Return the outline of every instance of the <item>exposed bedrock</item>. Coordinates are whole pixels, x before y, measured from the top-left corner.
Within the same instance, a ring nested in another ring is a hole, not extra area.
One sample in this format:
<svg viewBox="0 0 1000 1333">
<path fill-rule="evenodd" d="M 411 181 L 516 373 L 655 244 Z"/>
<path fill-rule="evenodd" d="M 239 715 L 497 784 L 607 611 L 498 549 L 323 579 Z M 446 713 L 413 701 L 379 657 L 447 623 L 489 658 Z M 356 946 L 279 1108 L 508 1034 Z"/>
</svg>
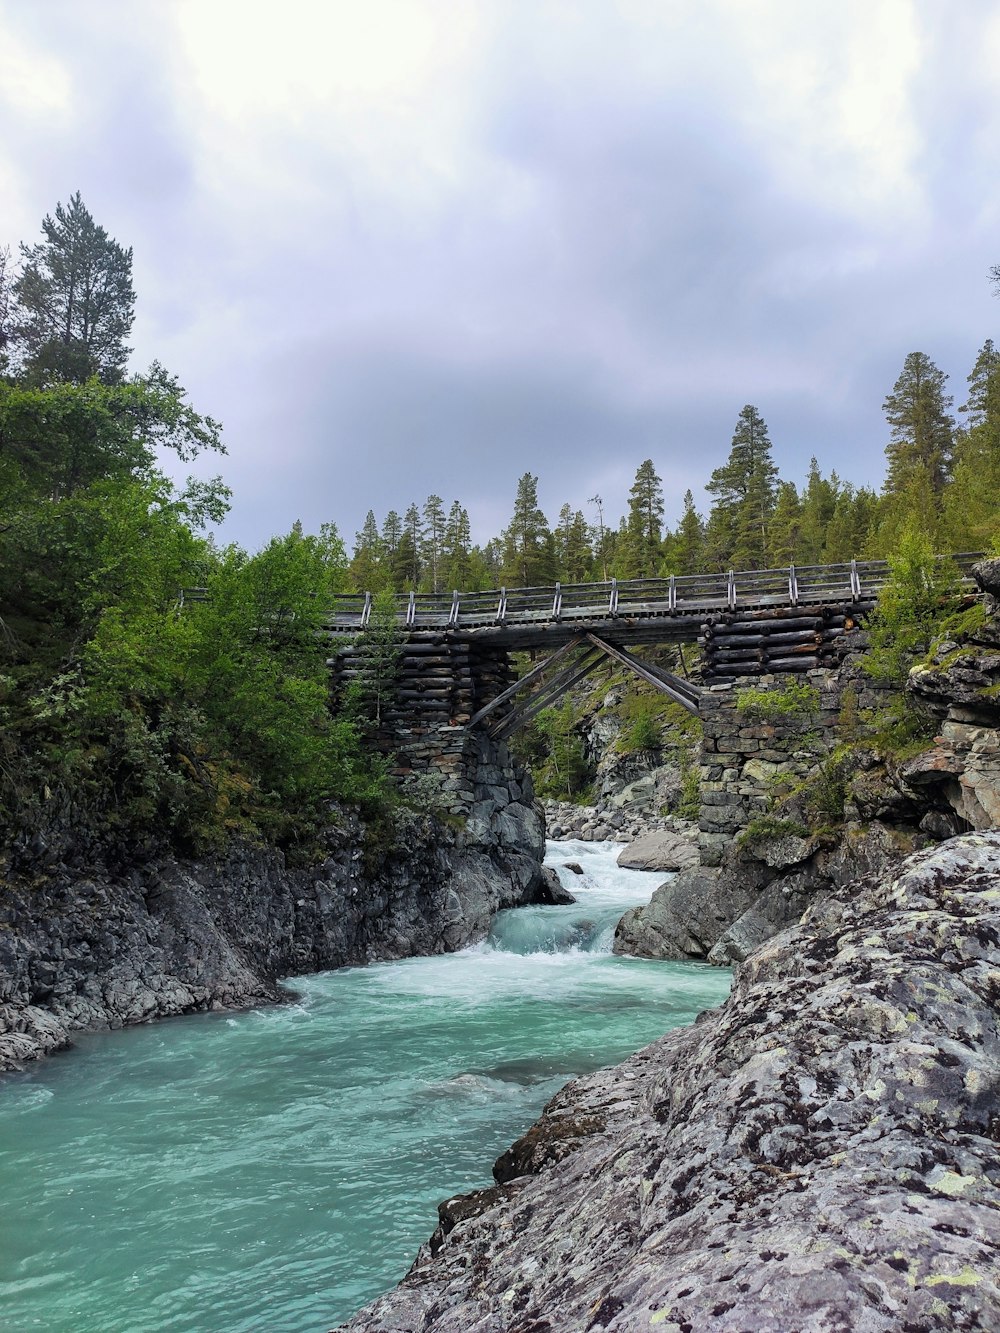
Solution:
<svg viewBox="0 0 1000 1333">
<path fill-rule="evenodd" d="M 441 1205 L 441 1225 L 402 1283 L 343 1326 L 349 1330 L 467 1333 L 553 1333 L 574 1330 L 752 1333 L 857 1333 L 1000 1328 L 1000 850 L 1000 833 L 971 834 L 910 856 L 895 874 L 858 880 L 841 897 L 815 902 L 800 925 L 768 942 L 738 969 L 730 1001 L 692 1026 L 669 1034 L 618 1067 L 578 1080 L 559 1092 L 533 1129 L 498 1161 L 496 1187 Z"/>
<path fill-rule="evenodd" d="M 345 965 L 451 951 L 485 936 L 496 910 L 534 901 L 540 890 L 545 826 L 533 804 L 530 780 L 483 747 L 469 816 L 462 827 L 404 810 L 391 830 L 378 837 L 342 814 L 326 833 L 324 855 L 311 867 L 290 868 L 277 851 L 239 846 L 222 859 L 183 863 L 165 859 L 116 874 L 50 865 L 44 873 L 0 875 L 0 1070 L 66 1045 L 74 1029 L 128 1024 L 191 1011 L 243 1006 L 279 998 L 277 978 Z"/>
<path fill-rule="evenodd" d="M 916 829 L 874 822 L 849 824 L 834 835 L 774 835 L 732 842 L 721 867 L 696 866 L 685 870 L 656 890 L 649 904 L 629 910 L 616 927 L 614 952 L 657 959 L 706 960 L 722 965 L 744 960 L 756 947 L 790 925 L 796 923 L 817 894 L 835 891 L 862 874 L 885 870 L 927 841 Z"/>
</svg>

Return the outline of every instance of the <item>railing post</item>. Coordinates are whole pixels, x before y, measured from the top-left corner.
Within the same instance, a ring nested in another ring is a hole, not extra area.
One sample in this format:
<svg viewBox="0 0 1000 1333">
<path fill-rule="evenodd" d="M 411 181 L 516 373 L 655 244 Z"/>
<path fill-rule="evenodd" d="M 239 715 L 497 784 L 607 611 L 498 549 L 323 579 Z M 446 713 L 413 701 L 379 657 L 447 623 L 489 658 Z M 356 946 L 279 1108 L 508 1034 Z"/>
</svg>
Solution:
<svg viewBox="0 0 1000 1333">
<path fill-rule="evenodd" d="M 552 610 L 552 618 L 556 620 L 560 619 L 562 599 L 561 582 L 557 581 L 555 585 L 555 591 Z"/>
<path fill-rule="evenodd" d="M 736 606 L 736 589 L 735 572 L 731 569 L 728 573 L 727 588 L 727 596 L 728 606 L 730 610 L 734 610 Z"/>
<path fill-rule="evenodd" d="M 676 592 L 676 577 L 672 573 L 669 578 L 668 609 L 671 613 L 676 612 L 676 605 L 677 601 Z"/>
<path fill-rule="evenodd" d="M 507 592 L 506 587 L 502 586 L 500 590 L 500 596 L 496 616 L 496 623 L 502 623 L 506 616 L 506 610 Z"/>
<path fill-rule="evenodd" d="M 370 592 L 366 592 L 365 595 L 360 624 L 362 629 L 366 628 L 369 622 L 372 605 L 372 596 Z"/>
<path fill-rule="evenodd" d="M 451 610 L 448 623 L 449 627 L 457 626 L 459 617 L 460 599 L 460 593 L 456 588 L 453 592 L 453 597 Z"/>
<path fill-rule="evenodd" d="M 798 591 L 797 578 L 794 563 L 789 568 L 789 592 L 790 602 L 792 606 L 798 606 Z"/>
<path fill-rule="evenodd" d="M 415 590 L 410 590 L 409 595 L 405 623 L 407 627 L 411 627 L 415 625 Z"/>
<path fill-rule="evenodd" d="M 611 591 L 609 601 L 609 616 L 616 617 L 618 609 L 618 586 L 616 578 L 611 578 Z"/>
<path fill-rule="evenodd" d="M 858 572 L 856 559 L 852 559 L 850 563 L 850 575 L 852 596 L 854 600 L 861 600 L 861 588 L 860 577 Z"/>
</svg>

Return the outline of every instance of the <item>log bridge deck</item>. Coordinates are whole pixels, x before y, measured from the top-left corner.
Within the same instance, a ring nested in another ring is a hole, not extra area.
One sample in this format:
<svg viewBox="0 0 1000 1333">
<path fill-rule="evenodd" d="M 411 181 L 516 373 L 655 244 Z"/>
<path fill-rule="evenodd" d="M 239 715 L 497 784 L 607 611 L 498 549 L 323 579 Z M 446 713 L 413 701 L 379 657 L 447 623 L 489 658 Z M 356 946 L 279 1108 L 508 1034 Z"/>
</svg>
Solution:
<svg viewBox="0 0 1000 1333">
<path fill-rule="evenodd" d="M 632 655 L 628 648 L 651 644 L 696 642 L 702 649 L 701 675 L 708 683 L 771 673 L 796 673 L 838 664 L 851 645 L 849 635 L 872 608 L 891 571 L 884 561 L 851 561 L 840 564 L 664 578 L 436 595 L 411 593 L 395 595 L 395 621 L 402 640 L 396 690 L 397 724 L 478 727 L 503 740 L 611 657 L 696 714 L 702 689 Z M 324 624 L 329 635 L 342 642 L 330 664 L 341 683 L 364 674 L 366 631 L 372 630 L 375 601 L 371 593 L 342 595 Z M 507 654 L 525 650 L 546 652 L 545 659 L 514 681 Z M 979 554 L 966 553 L 950 558 L 957 565 L 964 589 L 975 590 L 969 570 Z"/>
</svg>

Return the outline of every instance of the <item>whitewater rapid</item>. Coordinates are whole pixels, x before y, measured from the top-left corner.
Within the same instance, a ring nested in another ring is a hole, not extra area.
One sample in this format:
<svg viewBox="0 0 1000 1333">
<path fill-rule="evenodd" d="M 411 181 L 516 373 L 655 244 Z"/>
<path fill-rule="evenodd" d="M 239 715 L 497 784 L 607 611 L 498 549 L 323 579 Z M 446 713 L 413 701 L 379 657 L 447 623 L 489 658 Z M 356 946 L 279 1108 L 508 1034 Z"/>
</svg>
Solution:
<svg viewBox="0 0 1000 1333">
<path fill-rule="evenodd" d="M 610 950 L 615 922 L 628 907 L 647 900 L 664 875 L 619 870 L 615 844 L 551 843 L 548 858 L 578 902 L 500 913 L 486 942 L 456 954 L 323 973 L 290 981 L 291 1004 L 235 1015 L 204 1015 L 80 1038 L 74 1050 L 0 1084 L 0 1322 L 5 1331 L 43 1330 L 47 1333 L 314 1333 L 327 1329 L 399 1278 L 433 1228 L 439 1199 L 488 1183 L 492 1160 L 531 1123 L 549 1097 L 570 1077 L 614 1061 L 725 998 L 729 975 L 700 965 L 652 963 L 614 957 Z"/>
</svg>

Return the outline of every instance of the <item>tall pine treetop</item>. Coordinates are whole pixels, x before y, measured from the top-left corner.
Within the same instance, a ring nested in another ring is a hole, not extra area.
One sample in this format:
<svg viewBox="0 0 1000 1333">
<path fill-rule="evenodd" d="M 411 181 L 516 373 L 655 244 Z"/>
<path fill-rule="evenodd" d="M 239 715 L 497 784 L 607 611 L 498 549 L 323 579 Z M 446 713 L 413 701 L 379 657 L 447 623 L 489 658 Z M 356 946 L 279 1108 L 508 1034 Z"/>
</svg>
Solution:
<svg viewBox="0 0 1000 1333">
<path fill-rule="evenodd" d="M 94 220 L 77 191 L 67 205 L 57 204 L 54 218 L 46 215 L 41 226 L 45 240 L 32 246 L 21 244 L 22 270 L 12 285 L 18 308 L 15 331 L 26 377 L 35 383 L 82 382 L 96 374 L 108 385 L 122 382 L 130 349 L 126 344 L 134 319 L 135 295 L 132 285 L 132 250 L 123 248 Z"/>
</svg>

